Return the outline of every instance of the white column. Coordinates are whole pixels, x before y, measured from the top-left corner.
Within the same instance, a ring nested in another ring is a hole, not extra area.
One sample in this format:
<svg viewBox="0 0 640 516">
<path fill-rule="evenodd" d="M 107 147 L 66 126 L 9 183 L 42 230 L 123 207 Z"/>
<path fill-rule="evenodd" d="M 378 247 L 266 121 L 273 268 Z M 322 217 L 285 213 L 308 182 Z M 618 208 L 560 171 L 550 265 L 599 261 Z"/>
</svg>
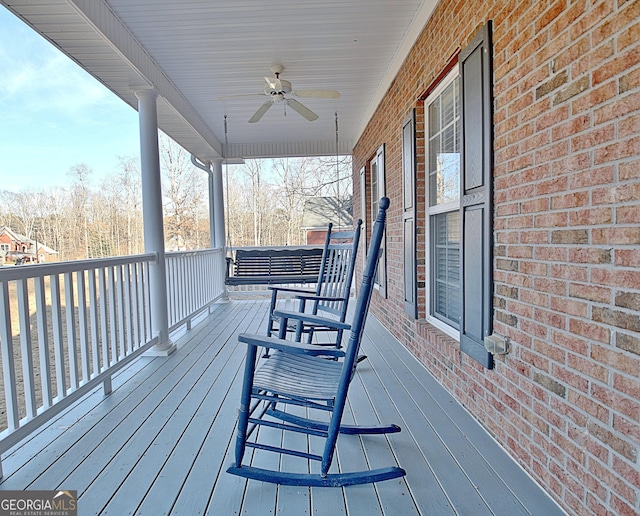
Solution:
<svg viewBox="0 0 640 516">
<path fill-rule="evenodd" d="M 224 284 L 224 278 L 226 271 L 226 252 L 224 252 L 226 243 L 225 230 L 225 209 L 222 170 L 222 158 L 217 158 L 212 160 L 211 167 L 212 171 L 209 175 L 209 190 L 210 210 L 212 237 L 214 240 L 210 246 L 216 248 L 223 249 L 221 266 L 222 281 L 224 285 L 224 293 L 220 300 L 227 301 L 229 298 L 226 284 Z"/>
<path fill-rule="evenodd" d="M 222 158 L 212 160 L 212 173 L 210 177 L 210 191 L 212 195 L 210 198 L 213 202 L 213 219 L 215 223 L 214 231 L 215 237 L 215 248 L 224 248 L 226 239 L 225 236 L 225 212 L 223 182 Z"/>
<path fill-rule="evenodd" d="M 153 331 L 158 338 L 158 343 L 147 353 L 156 356 L 166 356 L 172 353 L 176 348 L 169 338 L 168 323 L 168 307 L 163 222 L 162 196 L 158 136 L 157 109 L 157 93 L 149 88 L 135 91 L 138 102 L 138 108 L 140 124 L 140 135 L 144 235 L 145 253 L 157 253 L 158 260 L 156 264 L 151 264 L 149 272 L 151 303 L 151 318 Z"/>
<path fill-rule="evenodd" d="M 217 245 L 216 230 L 215 212 L 214 199 L 214 177 L 212 172 L 209 167 L 207 170 L 208 184 L 208 197 L 209 219 L 210 243 L 210 248 L 214 249 L 218 247 Z"/>
</svg>

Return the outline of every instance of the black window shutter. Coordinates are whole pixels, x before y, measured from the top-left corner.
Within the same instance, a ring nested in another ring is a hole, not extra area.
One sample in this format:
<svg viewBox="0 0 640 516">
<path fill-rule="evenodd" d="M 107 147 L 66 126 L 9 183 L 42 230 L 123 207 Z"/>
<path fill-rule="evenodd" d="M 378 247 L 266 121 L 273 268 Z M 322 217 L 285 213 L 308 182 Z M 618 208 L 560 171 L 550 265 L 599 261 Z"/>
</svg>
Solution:
<svg viewBox="0 0 640 516">
<path fill-rule="evenodd" d="M 460 339 L 461 350 L 488 368 L 493 368 L 493 356 L 484 349 L 484 337 L 491 334 L 493 309 L 492 250 L 493 244 L 492 231 L 493 121 L 492 98 L 492 62 L 491 23 L 490 20 L 461 52 L 459 60 L 461 83 L 462 137 L 461 212 L 462 235 L 461 258 L 462 269 Z"/>
<path fill-rule="evenodd" d="M 417 288 L 416 265 L 416 242 L 415 209 L 416 200 L 415 185 L 415 113 L 413 109 L 411 113 L 404 121 L 402 131 L 402 175 L 403 197 L 403 222 L 404 288 L 404 310 L 415 319 L 417 314 L 416 292 Z"/>
</svg>

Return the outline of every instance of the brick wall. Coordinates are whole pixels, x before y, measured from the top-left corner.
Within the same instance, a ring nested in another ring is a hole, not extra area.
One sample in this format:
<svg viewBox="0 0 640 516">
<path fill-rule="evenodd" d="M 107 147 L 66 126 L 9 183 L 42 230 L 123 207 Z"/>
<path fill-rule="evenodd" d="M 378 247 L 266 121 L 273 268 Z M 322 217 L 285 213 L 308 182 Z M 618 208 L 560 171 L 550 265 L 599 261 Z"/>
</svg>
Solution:
<svg viewBox="0 0 640 516">
<path fill-rule="evenodd" d="M 567 511 L 576 514 L 638 514 L 640 505 L 640 201 L 640 0 L 540 0 L 496 1 L 442 0 L 354 150 L 354 184 L 381 143 L 386 145 L 387 194 L 391 200 L 387 239 L 388 267 L 388 299 L 373 298 L 373 312 L 483 424 L 527 471 L 538 480 Z M 420 98 L 477 30 L 489 18 L 494 21 L 494 197 L 494 331 L 511 338 L 512 352 L 487 371 L 459 351 L 459 343 L 425 322 L 425 232 L 424 111 Z M 409 320 L 403 310 L 401 188 L 401 123 L 413 107 L 417 110 L 418 162 L 417 170 L 419 321 Z M 357 186 L 353 207 L 361 207 Z"/>
</svg>

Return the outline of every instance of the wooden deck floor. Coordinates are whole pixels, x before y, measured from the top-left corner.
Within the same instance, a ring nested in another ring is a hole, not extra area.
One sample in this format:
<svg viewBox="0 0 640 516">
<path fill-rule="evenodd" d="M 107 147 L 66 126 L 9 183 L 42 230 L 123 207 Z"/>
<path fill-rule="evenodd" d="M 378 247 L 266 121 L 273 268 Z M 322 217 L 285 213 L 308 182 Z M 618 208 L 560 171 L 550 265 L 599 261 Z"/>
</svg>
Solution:
<svg viewBox="0 0 640 516">
<path fill-rule="evenodd" d="M 370 485 L 341 488 L 312 488 L 286 487 L 245 480 L 224 472 L 230 462 L 244 351 L 235 338 L 239 332 L 264 332 L 267 307 L 264 300 L 245 300 L 216 305 L 210 316 L 177 339 L 178 351 L 168 358 L 141 358 L 114 378 L 114 392 L 105 398 L 100 390 L 90 395 L 3 457 L 4 476 L 0 489 L 64 489 L 79 491 L 79 515 L 109 514 L 180 515 L 282 514 L 287 515 L 428 515 L 455 514 L 474 515 L 563 514 L 553 502 L 375 319 L 369 318 L 363 350 L 370 358 L 359 365 L 349 395 L 348 419 L 361 423 L 378 420 L 400 424 L 402 432 L 385 436 L 340 436 L 337 460 L 339 467 L 349 470 L 398 464 L 407 470 L 406 478 Z M 253 457 L 257 465 L 277 467 L 272 454 L 263 452 Z"/>
</svg>

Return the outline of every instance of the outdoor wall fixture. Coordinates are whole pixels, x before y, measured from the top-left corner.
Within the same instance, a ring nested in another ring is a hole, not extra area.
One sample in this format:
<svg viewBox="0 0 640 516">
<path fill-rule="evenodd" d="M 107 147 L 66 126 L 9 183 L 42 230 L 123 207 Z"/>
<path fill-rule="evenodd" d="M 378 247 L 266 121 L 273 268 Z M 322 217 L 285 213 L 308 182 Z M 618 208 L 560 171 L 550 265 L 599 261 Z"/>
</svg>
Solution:
<svg viewBox="0 0 640 516">
<path fill-rule="evenodd" d="M 509 338 L 493 333 L 494 334 L 484 337 L 484 343 L 485 349 L 489 352 L 496 355 L 505 355 L 509 353 L 510 349 L 510 343 Z"/>
</svg>

